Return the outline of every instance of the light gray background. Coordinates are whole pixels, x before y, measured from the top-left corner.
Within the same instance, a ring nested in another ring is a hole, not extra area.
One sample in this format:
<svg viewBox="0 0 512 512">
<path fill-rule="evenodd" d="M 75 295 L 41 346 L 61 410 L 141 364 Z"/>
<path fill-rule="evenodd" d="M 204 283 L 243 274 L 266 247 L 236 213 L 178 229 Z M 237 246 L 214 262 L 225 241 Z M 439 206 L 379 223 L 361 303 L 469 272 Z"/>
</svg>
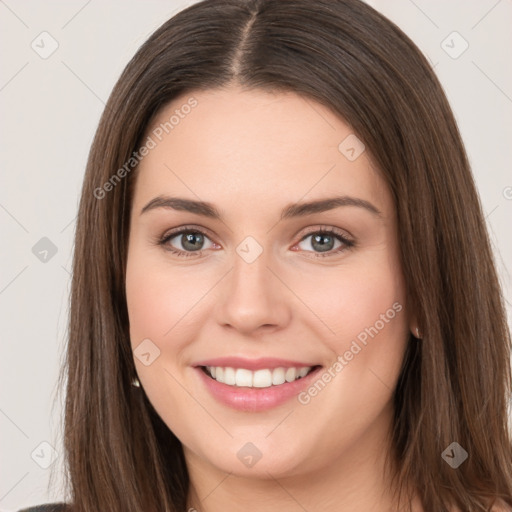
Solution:
<svg viewBox="0 0 512 512">
<path fill-rule="evenodd" d="M 0 78 L 2 186 L 0 190 L 0 223 L 3 243 L 0 280 L 0 309 L 2 317 L 0 373 L 0 426 L 1 432 L 0 511 L 12 511 L 25 506 L 63 499 L 62 484 L 61 403 L 56 392 L 56 380 L 65 344 L 73 237 L 78 201 L 87 155 L 99 118 L 114 83 L 135 51 L 159 25 L 193 1 L 123 1 L 76 0 L 39 2 L 15 0 L 0 0 L 0 32 L 2 55 Z M 512 210 L 512 75 L 508 58 L 512 44 L 512 0 L 376 0 L 368 2 L 400 26 L 431 60 L 449 98 L 465 142 L 483 204 L 508 305 L 511 297 L 510 264 L 512 260 L 511 214 Z M 57 253 L 43 262 L 32 251 L 33 246 L 45 236 L 57 247 Z M 31 48 L 32 41 L 42 51 L 49 51 L 51 40 L 41 32 L 47 31 L 60 45 L 54 53 L 44 60 Z M 53 466 L 58 477 L 48 490 L 50 471 L 39 466 L 52 461 L 51 451 L 46 441 L 57 450 Z M 452 57 L 462 49 L 465 42 L 452 32 L 457 31 L 470 47 L 456 59 Z"/>
</svg>

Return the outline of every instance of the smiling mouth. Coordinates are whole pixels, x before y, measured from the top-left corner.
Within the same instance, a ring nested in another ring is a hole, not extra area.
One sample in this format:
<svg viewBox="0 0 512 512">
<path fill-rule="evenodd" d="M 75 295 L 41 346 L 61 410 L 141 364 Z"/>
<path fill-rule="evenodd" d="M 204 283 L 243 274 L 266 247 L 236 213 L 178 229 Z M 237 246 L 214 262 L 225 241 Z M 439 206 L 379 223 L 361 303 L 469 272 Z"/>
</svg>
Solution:
<svg viewBox="0 0 512 512">
<path fill-rule="evenodd" d="M 305 377 L 322 366 L 319 365 L 304 367 L 281 367 L 270 369 L 261 369 L 254 371 L 242 368 L 207 366 L 200 366 L 201 370 L 210 378 L 220 383 L 230 386 L 237 387 L 260 388 L 267 388 L 279 386 L 286 383 L 290 383 Z"/>
</svg>

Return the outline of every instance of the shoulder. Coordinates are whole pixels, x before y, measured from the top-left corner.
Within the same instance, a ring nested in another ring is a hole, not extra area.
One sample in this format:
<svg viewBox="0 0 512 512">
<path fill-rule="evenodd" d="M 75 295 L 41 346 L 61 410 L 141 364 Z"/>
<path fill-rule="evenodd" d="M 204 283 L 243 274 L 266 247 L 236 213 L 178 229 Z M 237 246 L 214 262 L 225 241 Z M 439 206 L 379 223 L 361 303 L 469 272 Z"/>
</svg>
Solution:
<svg viewBox="0 0 512 512">
<path fill-rule="evenodd" d="M 499 500 L 493 507 L 491 510 L 493 512 L 512 512 L 512 508 L 503 501 Z"/>
<path fill-rule="evenodd" d="M 501 499 L 497 499 L 492 505 L 492 508 L 490 508 L 490 512 L 512 512 L 512 507 L 511 507 Z"/>
<path fill-rule="evenodd" d="M 512 507 L 503 501 L 504 500 L 497 499 L 490 509 L 490 512 L 512 512 Z M 455 506 L 449 510 L 452 512 L 463 512 L 459 508 Z"/>
<path fill-rule="evenodd" d="M 67 504 L 63 503 L 48 503 L 50 504 L 45 504 L 22 509 L 17 512 L 69 512 L 70 508 Z"/>
</svg>

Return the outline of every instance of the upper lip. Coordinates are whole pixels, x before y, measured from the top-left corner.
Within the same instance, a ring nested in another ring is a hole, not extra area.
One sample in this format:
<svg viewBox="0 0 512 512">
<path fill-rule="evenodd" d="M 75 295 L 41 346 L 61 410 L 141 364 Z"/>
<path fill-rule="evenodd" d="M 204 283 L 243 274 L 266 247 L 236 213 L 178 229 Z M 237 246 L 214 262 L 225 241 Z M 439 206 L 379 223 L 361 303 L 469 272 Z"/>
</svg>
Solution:
<svg viewBox="0 0 512 512">
<path fill-rule="evenodd" d="M 318 364 L 301 362 L 297 361 L 266 357 L 257 359 L 249 359 L 238 357 L 219 357 L 198 362 L 193 365 L 197 367 L 204 366 L 223 367 L 242 368 L 254 371 L 254 370 L 265 369 L 272 369 L 280 367 L 284 367 L 288 368 L 293 367 L 297 368 L 318 366 Z"/>
</svg>

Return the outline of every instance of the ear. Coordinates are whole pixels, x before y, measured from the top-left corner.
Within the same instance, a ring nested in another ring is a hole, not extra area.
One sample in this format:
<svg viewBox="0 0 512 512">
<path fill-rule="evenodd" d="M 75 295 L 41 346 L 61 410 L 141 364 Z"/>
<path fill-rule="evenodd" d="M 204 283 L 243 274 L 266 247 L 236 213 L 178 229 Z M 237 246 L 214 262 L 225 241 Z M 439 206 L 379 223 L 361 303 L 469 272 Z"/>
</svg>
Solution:
<svg viewBox="0 0 512 512">
<path fill-rule="evenodd" d="M 409 325 L 409 329 L 411 333 L 414 337 L 418 339 L 422 339 L 422 330 L 418 323 L 417 316 L 413 313 L 410 318 Z"/>
</svg>

